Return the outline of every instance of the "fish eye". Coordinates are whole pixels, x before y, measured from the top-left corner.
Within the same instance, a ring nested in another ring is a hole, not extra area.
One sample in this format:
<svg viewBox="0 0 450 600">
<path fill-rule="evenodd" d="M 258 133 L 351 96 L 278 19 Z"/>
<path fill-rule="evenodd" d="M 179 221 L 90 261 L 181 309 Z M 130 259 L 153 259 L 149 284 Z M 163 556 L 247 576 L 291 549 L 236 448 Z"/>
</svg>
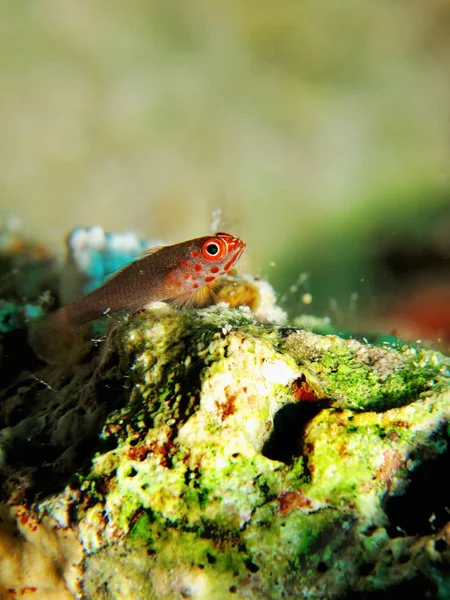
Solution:
<svg viewBox="0 0 450 600">
<path fill-rule="evenodd" d="M 203 256 L 207 259 L 214 260 L 220 260 L 225 255 L 226 251 L 226 243 L 219 239 L 209 239 L 203 244 L 202 248 L 202 252 Z"/>
</svg>

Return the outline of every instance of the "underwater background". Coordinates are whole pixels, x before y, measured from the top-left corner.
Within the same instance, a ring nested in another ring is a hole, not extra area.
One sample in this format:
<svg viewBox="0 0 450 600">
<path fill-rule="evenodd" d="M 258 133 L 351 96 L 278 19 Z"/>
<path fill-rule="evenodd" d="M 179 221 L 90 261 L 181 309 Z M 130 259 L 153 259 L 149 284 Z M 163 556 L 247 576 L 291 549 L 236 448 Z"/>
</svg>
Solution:
<svg viewBox="0 0 450 600">
<path fill-rule="evenodd" d="M 132 231 L 146 239 L 183 240 L 209 232 L 212 212 L 221 208 L 221 226 L 248 242 L 242 268 L 270 279 L 291 316 L 307 313 L 330 317 L 338 324 L 358 331 L 398 329 L 407 336 L 446 340 L 450 337 L 449 310 L 450 180 L 450 80 L 447 75 L 450 57 L 450 5 L 444 1 L 408 0 L 374 2 L 321 0 L 241 3 L 235 0 L 185 2 L 100 0 L 74 3 L 67 0 L 44 0 L 0 3 L 0 215 L 20 223 L 27 233 L 62 255 L 64 238 L 74 227 L 98 225 L 107 231 Z M 439 312 L 438 324 L 423 321 L 422 312 Z"/>
</svg>

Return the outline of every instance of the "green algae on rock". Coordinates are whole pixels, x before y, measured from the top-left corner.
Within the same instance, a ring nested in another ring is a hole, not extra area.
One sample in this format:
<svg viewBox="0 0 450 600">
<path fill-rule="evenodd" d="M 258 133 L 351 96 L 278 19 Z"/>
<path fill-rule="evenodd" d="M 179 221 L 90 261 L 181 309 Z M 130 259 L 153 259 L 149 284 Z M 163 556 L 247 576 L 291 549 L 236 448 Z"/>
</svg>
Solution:
<svg viewBox="0 0 450 600">
<path fill-rule="evenodd" d="M 92 460 L 92 466 L 79 472 L 77 483 L 40 503 L 39 510 L 76 529 L 86 553 L 83 587 L 86 598 L 218 598 L 337 597 L 351 590 L 384 589 L 420 575 L 428 565 L 434 565 L 429 584 L 443 591 L 448 582 L 437 558 L 424 550 L 408 563 L 398 558 L 409 551 L 413 540 L 401 534 L 391 537 L 386 509 L 390 497 L 404 491 L 415 465 L 446 450 L 450 397 L 448 389 L 448 359 L 433 351 L 405 348 L 404 352 L 258 322 L 248 311 L 219 307 L 179 313 L 167 307 L 140 313 L 112 330 L 104 343 L 102 363 L 117 355 L 115 370 L 123 373 L 129 400 L 107 416 L 101 432 L 102 446 Z M 448 535 L 444 528 L 420 539 L 423 548 Z M 386 567 L 385 553 L 395 556 L 391 568 Z"/>
</svg>

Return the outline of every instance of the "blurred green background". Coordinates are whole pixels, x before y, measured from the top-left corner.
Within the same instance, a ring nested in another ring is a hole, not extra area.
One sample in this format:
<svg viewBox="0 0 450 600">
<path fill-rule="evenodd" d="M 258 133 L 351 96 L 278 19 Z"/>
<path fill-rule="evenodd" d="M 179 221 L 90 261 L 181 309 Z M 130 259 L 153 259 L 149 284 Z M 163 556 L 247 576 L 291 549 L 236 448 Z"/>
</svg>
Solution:
<svg viewBox="0 0 450 600">
<path fill-rule="evenodd" d="M 292 313 L 339 314 L 343 322 L 378 312 L 385 299 L 428 282 L 443 282 L 449 274 L 450 202 L 450 2 L 446 0 L 360 0 L 198 1 L 166 0 L 2 0 L 0 7 L 0 194 L 2 215 L 18 215 L 29 233 L 61 253 L 63 237 L 75 226 L 98 224 L 111 231 L 133 230 L 145 236 L 178 240 L 208 233 L 213 209 L 222 208 L 223 228 L 242 237 L 249 244 L 243 267 L 270 279 Z M 305 293 L 312 293 L 312 303 L 304 306 Z"/>
</svg>

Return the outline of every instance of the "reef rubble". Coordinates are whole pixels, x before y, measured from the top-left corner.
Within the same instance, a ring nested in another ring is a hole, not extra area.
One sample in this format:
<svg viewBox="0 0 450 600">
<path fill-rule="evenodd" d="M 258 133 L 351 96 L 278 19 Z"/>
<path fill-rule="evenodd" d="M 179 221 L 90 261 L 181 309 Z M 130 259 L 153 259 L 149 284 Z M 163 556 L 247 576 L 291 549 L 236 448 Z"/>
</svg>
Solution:
<svg viewBox="0 0 450 600">
<path fill-rule="evenodd" d="M 3 385 L 0 395 L 0 598 L 172 599 L 251 598 L 347 598 L 407 595 L 411 598 L 450 598 L 450 501 L 445 483 L 449 463 L 450 359 L 431 349 L 402 343 L 373 345 L 333 334 L 323 335 L 287 324 L 268 283 L 236 275 L 226 282 L 222 305 L 179 311 L 163 305 L 109 321 L 99 329 L 82 364 L 70 367 L 45 365 L 27 345 L 27 327 L 41 311 L 44 288 L 59 296 L 54 262 L 38 253 L 9 247 L 2 262 L 5 273 L 18 259 L 36 280 L 26 296 L 11 283 L 0 303 L 0 363 Z"/>
</svg>

